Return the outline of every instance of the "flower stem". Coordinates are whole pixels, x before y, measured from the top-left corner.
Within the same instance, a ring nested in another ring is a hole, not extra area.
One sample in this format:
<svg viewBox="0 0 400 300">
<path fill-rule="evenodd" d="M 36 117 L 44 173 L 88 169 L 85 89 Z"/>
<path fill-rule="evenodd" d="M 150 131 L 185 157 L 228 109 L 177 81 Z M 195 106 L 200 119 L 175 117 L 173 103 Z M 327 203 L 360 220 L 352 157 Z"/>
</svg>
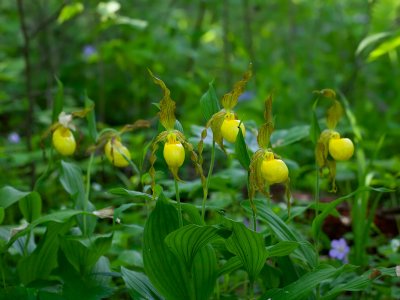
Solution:
<svg viewBox="0 0 400 300">
<path fill-rule="evenodd" d="M 89 197 L 90 193 L 91 173 L 91 169 L 93 162 L 94 157 L 94 153 L 93 152 L 90 156 L 89 163 L 87 169 L 86 179 L 86 183 L 85 200 L 83 204 L 83 211 L 86 212 L 88 207 Z M 83 223 L 84 233 L 86 236 L 87 232 L 87 216 L 85 215 L 83 215 Z"/>
<path fill-rule="evenodd" d="M 208 175 L 207 173 L 206 185 L 204 188 L 203 196 L 202 209 L 202 213 L 201 213 L 203 221 L 204 221 L 205 217 L 205 206 L 208 195 L 208 190 L 210 178 L 211 178 L 215 161 L 215 140 L 213 140 L 211 151 L 211 160 L 209 168 Z"/>
<path fill-rule="evenodd" d="M 179 228 L 183 227 L 183 223 L 182 212 L 181 204 L 179 191 L 178 182 L 175 177 L 174 181 L 175 183 L 176 201 L 177 199 L 178 209 Z"/>
</svg>

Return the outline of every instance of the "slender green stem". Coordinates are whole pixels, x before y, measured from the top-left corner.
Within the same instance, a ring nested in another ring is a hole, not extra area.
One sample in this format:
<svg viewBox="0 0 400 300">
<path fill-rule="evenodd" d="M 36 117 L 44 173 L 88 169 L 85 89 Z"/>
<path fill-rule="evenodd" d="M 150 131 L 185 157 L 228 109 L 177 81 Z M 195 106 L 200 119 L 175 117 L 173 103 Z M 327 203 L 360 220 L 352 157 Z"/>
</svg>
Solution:
<svg viewBox="0 0 400 300">
<path fill-rule="evenodd" d="M 49 161 L 47 165 L 46 169 L 36 181 L 33 188 L 34 191 L 38 191 L 37 190 L 41 182 L 47 177 L 50 172 L 51 168 L 52 170 L 53 160 L 53 146 L 51 146 L 50 150 Z"/>
<path fill-rule="evenodd" d="M 90 193 L 91 175 L 91 169 L 93 162 L 94 157 L 94 153 L 93 152 L 90 156 L 89 163 L 87 169 L 86 179 L 86 183 L 85 200 L 83 204 L 83 211 L 86 212 L 88 208 L 88 205 Z M 87 231 L 87 216 L 85 215 L 84 214 L 83 219 L 84 235 L 86 235 Z"/>
<path fill-rule="evenodd" d="M 315 164 L 316 177 L 315 182 L 315 193 L 314 197 L 315 205 L 315 218 L 317 218 L 319 214 L 319 210 L 320 194 L 320 178 L 319 167 L 316 161 Z M 319 251 L 318 252 L 319 244 L 319 234 L 318 232 L 316 237 L 315 235 L 315 247 L 317 254 Z M 319 260 L 319 255 L 317 255 L 317 260 Z"/>
<path fill-rule="evenodd" d="M 211 151 L 211 160 L 209 168 L 208 175 L 207 173 L 206 185 L 204 189 L 203 196 L 202 209 L 202 213 L 201 213 L 203 221 L 204 221 L 205 217 L 205 206 L 208 195 L 209 182 L 212 175 L 214 165 L 215 161 L 215 141 L 213 140 Z"/>
<path fill-rule="evenodd" d="M 175 179 L 174 178 L 175 186 L 176 198 L 178 206 L 178 211 L 179 227 L 183 227 L 182 209 L 180 199 L 179 189 L 178 185 L 178 181 Z"/>
<path fill-rule="evenodd" d="M 251 300 L 255 299 L 254 294 L 254 281 L 249 281 L 249 297 Z"/>
</svg>

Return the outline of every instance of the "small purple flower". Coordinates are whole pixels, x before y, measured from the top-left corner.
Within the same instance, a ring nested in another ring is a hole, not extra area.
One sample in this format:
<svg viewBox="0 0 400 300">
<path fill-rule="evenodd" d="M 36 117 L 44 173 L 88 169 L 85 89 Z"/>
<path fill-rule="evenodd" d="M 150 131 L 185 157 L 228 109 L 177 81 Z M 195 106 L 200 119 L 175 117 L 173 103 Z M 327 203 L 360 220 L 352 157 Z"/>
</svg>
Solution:
<svg viewBox="0 0 400 300">
<path fill-rule="evenodd" d="M 20 138 L 19 134 L 15 132 L 11 132 L 8 136 L 8 139 L 9 143 L 14 144 L 18 144 L 20 142 Z"/>
<path fill-rule="evenodd" d="M 83 49 L 83 53 L 82 53 L 85 58 L 87 58 L 93 55 L 97 52 L 95 47 L 92 45 L 85 45 Z"/>
<path fill-rule="evenodd" d="M 331 243 L 331 250 L 329 251 L 329 255 L 331 258 L 335 258 L 340 260 L 344 262 L 347 262 L 347 253 L 348 255 L 350 249 L 346 242 L 347 241 L 343 238 L 342 238 L 338 240 L 332 240 Z"/>
</svg>

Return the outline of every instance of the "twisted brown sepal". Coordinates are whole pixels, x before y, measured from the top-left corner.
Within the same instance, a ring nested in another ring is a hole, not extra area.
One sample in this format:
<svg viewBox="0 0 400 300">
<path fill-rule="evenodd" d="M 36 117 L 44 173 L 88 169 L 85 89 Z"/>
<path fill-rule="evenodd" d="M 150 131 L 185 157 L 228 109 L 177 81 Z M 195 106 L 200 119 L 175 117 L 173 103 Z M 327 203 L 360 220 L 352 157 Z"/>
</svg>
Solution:
<svg viewBox="0 0 400 300">
<path fill-rule="evenodd" d="M 162 80 L 153 75 L 153 74 L 148 68 L 148 71 L 153 80 L 154 83 L 160 86 L 164 94 L 163 97 L 160 102 L 160 111 L 159 113 L 160 121 L 163 126 L 166 130 L 173 130 L 175 125 L 176 120 L 175 113 L 176 103 L 171 99 L 170 95 L 170 91 Z"/>
<path fill-rule="evenodd" d="M 241 80 L 235 83 L 235 84 L 232 91 L 224 95 L 221 101 L 222 106 L 228 111 L 232 110 L 236 105 L 238 101 L 238 97 L 243 93 L 246 83 L 248 82 L 252 75 L 252 64 L 249 64 L 249 68 L 248 69 L 244 74 Z"/>
<path fill-rule="evenodd" d="M 270 138 L 274 129 L 274 125 L 272 113 L 272 95 L 269 95 L 267 99 L 265 101 L 265 105 L 264 116 L 265 122 L 260 128 L 258 132 L 257 139 L 258 144 L 260 148 L 265 149 L 269 146 L 270 142 Z"/>
</svg>

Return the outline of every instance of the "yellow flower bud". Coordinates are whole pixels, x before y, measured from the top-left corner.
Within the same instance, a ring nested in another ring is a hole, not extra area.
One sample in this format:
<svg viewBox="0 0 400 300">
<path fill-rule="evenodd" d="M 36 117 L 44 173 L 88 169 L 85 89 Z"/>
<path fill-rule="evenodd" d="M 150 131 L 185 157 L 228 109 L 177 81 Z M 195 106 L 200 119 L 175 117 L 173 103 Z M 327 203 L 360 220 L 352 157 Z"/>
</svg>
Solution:
<svg viewBox="0 0 400 300">
<path fill-rule="evenodd" d="M 354 152 L 354 146 L 351 140 L 347 138 L 340 138 L 340 137 L 339 133 L 335 132 L 334 132 L 331 137 L 329 141 L 329 152 L 332 157 L 336 160 L 339 161 L 343 160 L 347 160 L 351 158 Z"/>
<path fill-rule="evenodd" d="M 115 166 L 118 167 L 125 167 L 129 165 L 129 161 L 125 158 L 126 156 L 129 160 L 131 159 L 131 155 L 128 149 L 122 144 L 118 138 L 112 138 L 106 143 L 104 151 L 108 160 Z"/>
<path fill-rule="evenodd" d="M 52 137 L 52 141 L 55 148 L 59 153 L 65 156 L 67 156 L 71 155 L 75 152 L 76 146 L 75 138 L 74 137 L 70 129 L 63 126 L 59 126 L 53 133 Z"/>
<path fill-rule="evenodd" d="M 239 124 L 242 131 L 243 136 L 245 136 L 245 127 L 243 123 L 240 123 L 240 120 L 235 119 L 234 114 L 232 113 L 227 113 L 221 127 L 221 133 L 224 139 L 228 141 L 229 142 L 234 143 L 236 140 L 239 130 Z"/>
<path fill-rule="evenodd" d="M 288 178 L 288 173 L 289 173 L 288 169 L 286 165 L 282 160 L 274 158 L 273 153 L 269 152 L 266 155 L 266 156 L 261 165 L 261 173 L 263 177 L 268 183 L 269 184 L 281 183 L 285 182 Z"/>
<path fill-rule="evenodd" d="M 176 136 L 174 133 L 170 133 L 167 138 L 167 140 L 164 146 L 163 153 L 164 158 L 167 164 L 170 168 L 176 168 L 174 169 L 181 167 L 184 161 L 185 157 L 185 151 L 183 146 L 180 142 L 176 140 Z"/>
</svg>

